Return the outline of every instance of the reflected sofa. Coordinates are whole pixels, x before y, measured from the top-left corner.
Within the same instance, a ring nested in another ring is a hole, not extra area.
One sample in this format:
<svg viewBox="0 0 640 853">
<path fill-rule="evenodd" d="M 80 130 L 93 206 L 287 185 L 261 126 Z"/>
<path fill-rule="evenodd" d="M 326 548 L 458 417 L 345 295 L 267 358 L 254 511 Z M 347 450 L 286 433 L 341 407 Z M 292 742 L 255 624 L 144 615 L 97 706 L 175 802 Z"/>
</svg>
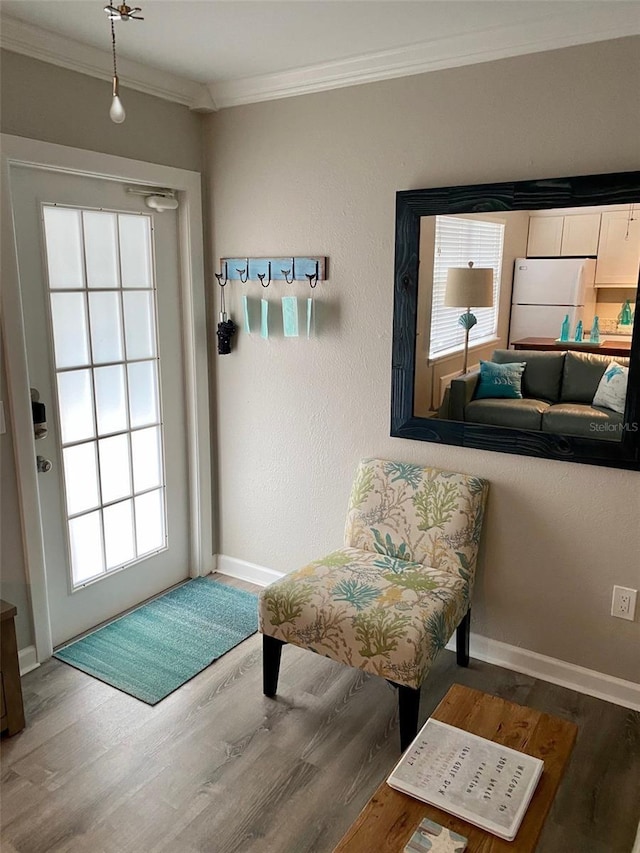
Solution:
<svg viewBox="0 0 640 853">
<path fill-rule="evenodd" d="M 624 415 L 609 409 L 591 405 L 603 373 L 612 360 L 627 367 L 630 359 L 573 351 L 495 350 L 490 361 L 500 364 L 516 362 L 526 363 L 522 378 L 522 399 L 489 398 L 473 399 L 480 374 L 476 369 L 453 380 L 440 410 L 439 417 L 445 419 L 513 428 L 612 440 L 620 440 Z"/>
</svg>

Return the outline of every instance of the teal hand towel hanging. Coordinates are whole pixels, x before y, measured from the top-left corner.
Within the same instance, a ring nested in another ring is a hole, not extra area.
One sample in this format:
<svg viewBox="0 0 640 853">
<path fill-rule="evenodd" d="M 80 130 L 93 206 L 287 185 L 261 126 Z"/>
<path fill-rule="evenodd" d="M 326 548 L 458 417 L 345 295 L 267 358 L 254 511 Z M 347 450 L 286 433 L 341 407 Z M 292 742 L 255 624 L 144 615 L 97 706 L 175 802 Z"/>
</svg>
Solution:
<svg viewBox="0 0 640 853">
<path fill-rule="evenodd" d="M 306 322 L 307 332 L 307 338 L 311 338 L 312 326 L 314 320 L 313 309 L 313 300 L 310 296 L 307 299 L 307 313 L 306 317 L 307 323 Z"/>
<path fill-rule="evenodd" d="M 269 304 L 266 299 L 261 299 L 261 337 L 264 339 L 268 339 L 269 335 L 268 324 L 268 314 Z"/>
<path fill-rule="evenodd" d="M 247 334 L 251 332 L 249 315 L 248 296 L 243 294 L 242 299 L 243 307 L 244 329 Z"/>
<path fill-rule="evenodd" d="M 298 337 L 299 333 L 298 322 L 298 306 L 296 297 L 287 296 L 289 297 L 282 297 L 282 306 L 284 337 Z"/>
</svg>

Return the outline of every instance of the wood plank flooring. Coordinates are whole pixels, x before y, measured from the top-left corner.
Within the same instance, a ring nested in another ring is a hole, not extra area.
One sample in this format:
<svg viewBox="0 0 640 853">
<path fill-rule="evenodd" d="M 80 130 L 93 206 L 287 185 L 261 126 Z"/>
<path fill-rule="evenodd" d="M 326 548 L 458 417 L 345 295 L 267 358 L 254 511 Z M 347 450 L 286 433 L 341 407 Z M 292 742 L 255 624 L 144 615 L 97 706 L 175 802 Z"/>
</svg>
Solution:
<svg viewBox="0 0 640 853">
<path fill-rule="evenodd" d="M 18 736 L 2 739 L 2 853 L 330 853 L 399 756 L 395 691 L 383 681 L 289 646 L 284 649 L 278 697 L 270 701 L 261 692 L 261 639 L 254 635 L 153 708 L 54 659 L 22 678 L 28 727 Z M 466 670 L 456 667 L 454 654 L 444 651 L 422 689 L 421 721 L 426 719 L 452 683 L 459 682 L 574 721 L 580 726 L 576 746 L 538 846 L 538 853 L 631 853 L 640 814 L 640 714 L 584 695 L 474 660 Z"/>
</svg>

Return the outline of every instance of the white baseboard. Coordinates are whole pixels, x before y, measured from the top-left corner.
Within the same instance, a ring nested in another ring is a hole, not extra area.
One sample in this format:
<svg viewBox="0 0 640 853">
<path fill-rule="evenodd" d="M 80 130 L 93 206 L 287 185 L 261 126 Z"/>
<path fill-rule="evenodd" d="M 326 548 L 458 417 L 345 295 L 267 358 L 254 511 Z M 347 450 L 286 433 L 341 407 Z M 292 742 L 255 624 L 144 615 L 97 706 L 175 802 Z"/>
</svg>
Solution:
<svg viewBox="0 0 640 853">
<path fill-rule="evenodd" d="M 18 651 L 18 656 L 20 675 L 22 676 L 40 666 L 37 660 L 36 648 L 33 644 Z"/>
<path fill-rule="evenodd" d="M 470 638 L 470 657 L 518 672 L 619 705 L 635 710 L 640 711 L 640 684 L 618 678 L 495 640 L 471 633 Z M 447 645 L 446 649 L 455 650 L 455 634 Z"/>
<path fill-rule="evenodd" d="M 640 711 L 640 684 L 617 678 L 564 661 L 539 654 L 535 652 L 471 633 L 470 638 L 470 657 L 518 672 L 622 706 Z M 284 576 L 283 573 L 235 558 L 217 555 L 217 571 L 229 576 L 264 586 Z M 455 651 L 455 634 L 445 648 Z"/>
<path fill-rule="evenodd" d="M 283 577 L 284 573 L 280 572 L 252 563 L 223 555 L 217 555 L 217 571 L 222 574 L 239 579 L 254 583 L 260 586 L 265 586 Z"/>
</svg>

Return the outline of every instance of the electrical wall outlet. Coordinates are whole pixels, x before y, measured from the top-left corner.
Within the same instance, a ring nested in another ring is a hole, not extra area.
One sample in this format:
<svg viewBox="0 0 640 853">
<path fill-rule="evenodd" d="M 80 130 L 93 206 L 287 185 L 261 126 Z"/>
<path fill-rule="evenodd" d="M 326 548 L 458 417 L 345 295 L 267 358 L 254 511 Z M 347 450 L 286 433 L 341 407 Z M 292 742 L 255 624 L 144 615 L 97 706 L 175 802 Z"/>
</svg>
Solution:
<svg viewBox="0 0 640 853">
<path fill-rule="evenodd" d="M 637 590 L 614 585 L 612 601 L 611 615 L 617 617 L 632 621 L 635 619 L 635 615 Z"/>
</svg>

